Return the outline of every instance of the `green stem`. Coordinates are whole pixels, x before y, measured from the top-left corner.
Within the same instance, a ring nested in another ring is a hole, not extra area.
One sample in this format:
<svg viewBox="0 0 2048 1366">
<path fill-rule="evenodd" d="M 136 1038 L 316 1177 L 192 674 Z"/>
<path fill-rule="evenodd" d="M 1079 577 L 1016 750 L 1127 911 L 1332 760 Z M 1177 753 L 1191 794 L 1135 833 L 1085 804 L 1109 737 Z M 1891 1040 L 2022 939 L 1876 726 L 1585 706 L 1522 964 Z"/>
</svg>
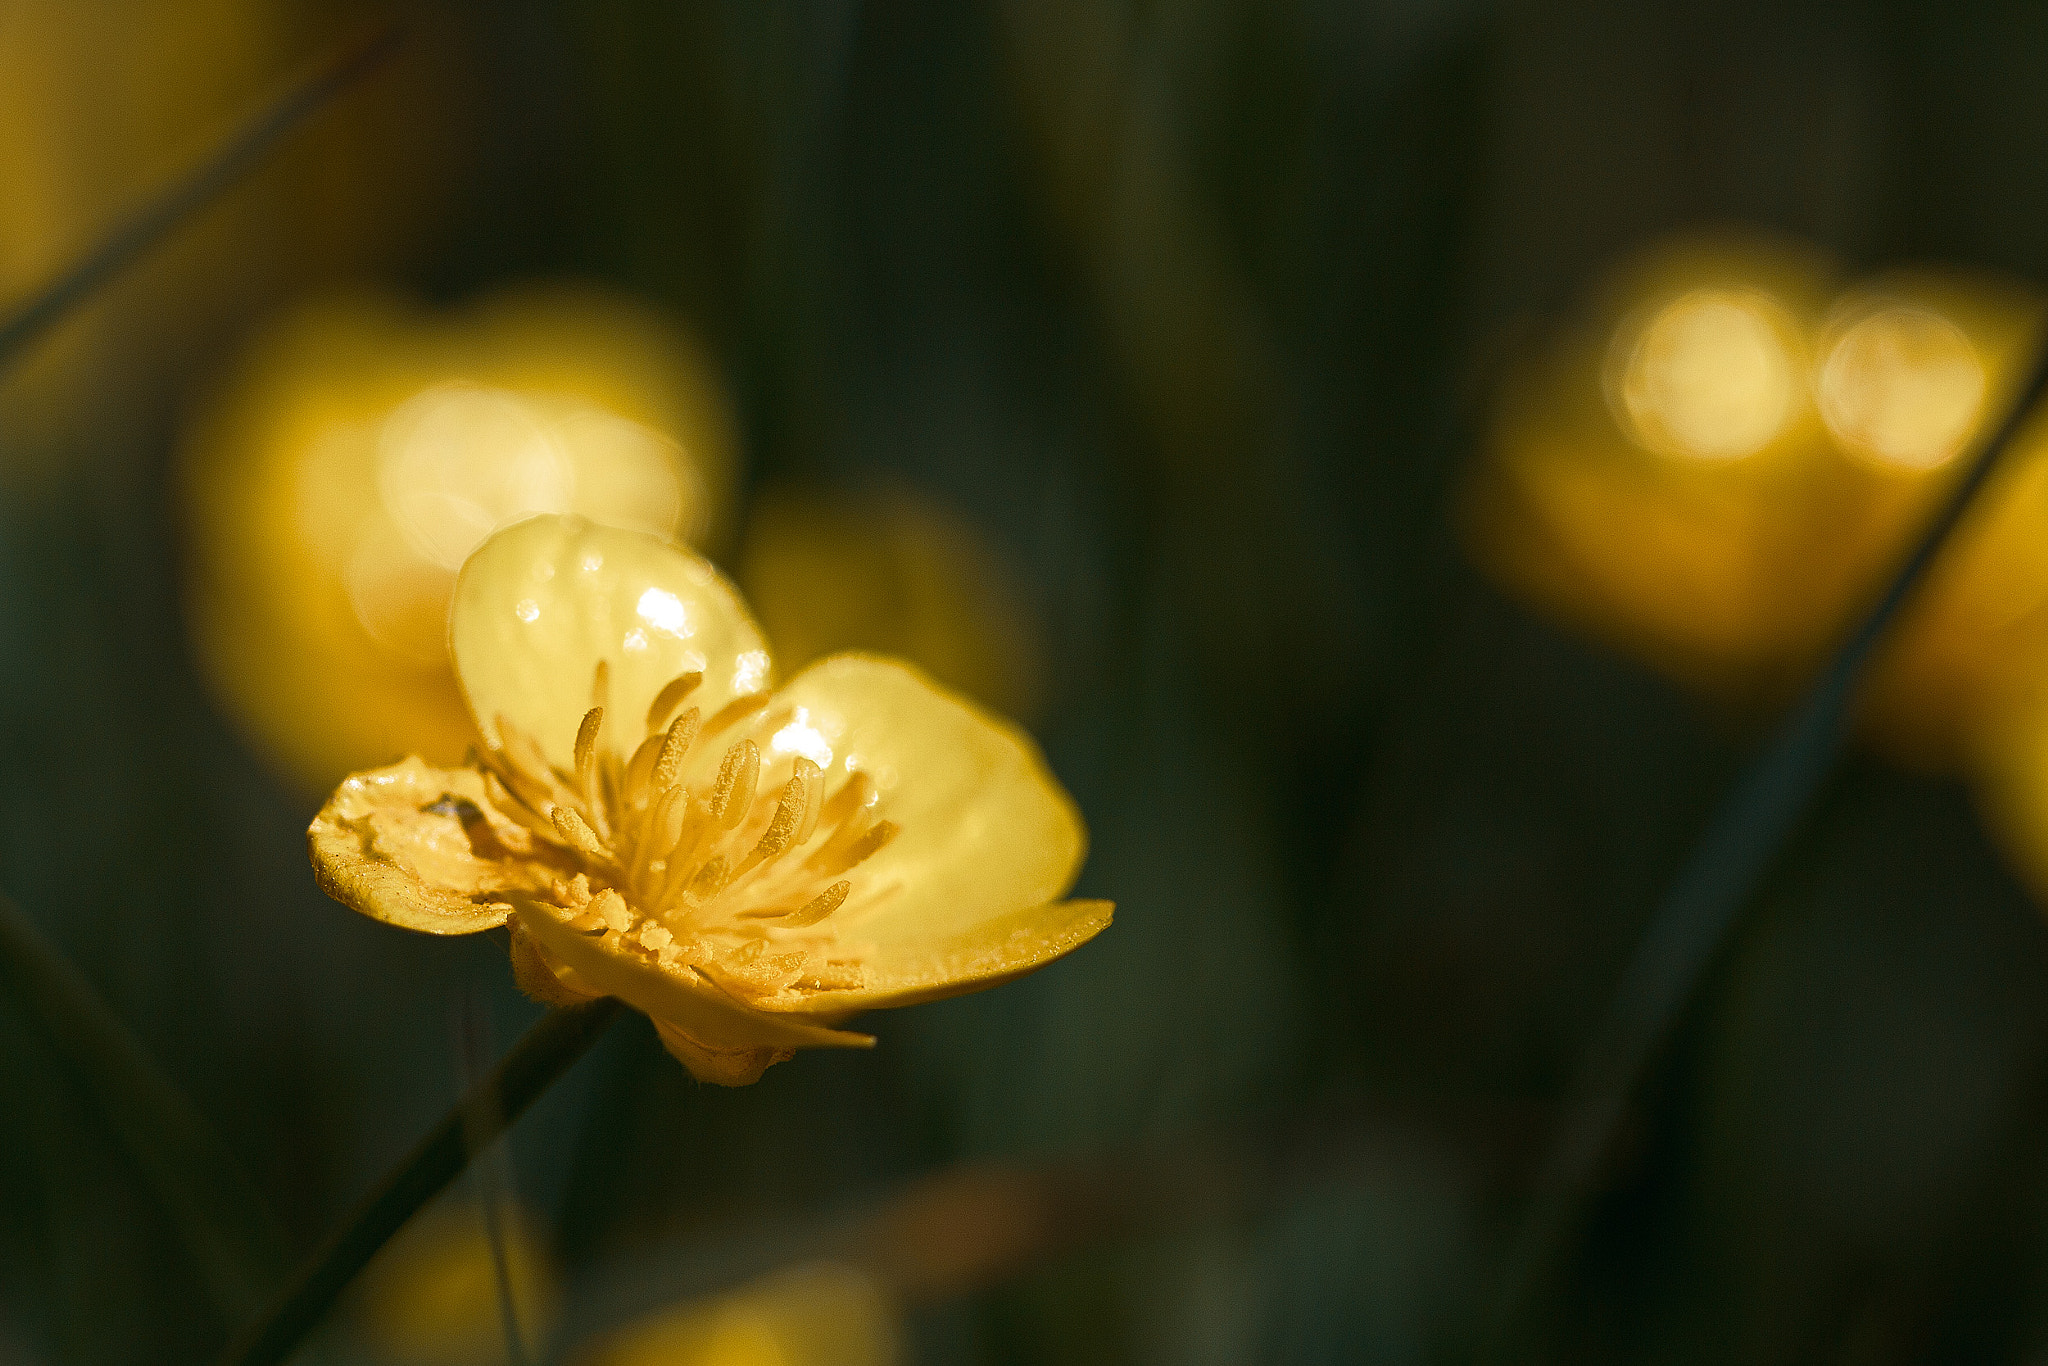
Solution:
<svg viewBox="0 0 2048 1366">
<path fill-rule="evenodd" d="M 2048 341 L 2038 341 L 2040 350 L 2016 397 L 1877 599 L 1724 801 L 1650 919 L 1600 1027 L 1585 1052 L 1510 1253 L 1504 1283 L 1480 1354 L 1483 1361 L 1509 1357 L 1511 1331 L 1575 1248 L 1636 1088 L 1657 1059 L 1748 904 L 1811 807 L 1840 750 L 1857 685 L 1872 654 L 2048 389 Z"/>
<path fill-rule="evenodd" d="M 618 1014 L 620 1002 L 610 998 L 552 1011 L 519 1040 L 495 1070 L 466 1095 L 362 1201 L 341 1228 L 321 1247 L 289 1286 L 220 1358 L 222 1366 L 266 1366 L 285 1361 L 357 1273 L 410 1218 L 442 1190 L 592 1046 Z"/>
<path fill-rule="evenodd" d="M 184 1094 L 164 1076 L 146 1050 L 86 980 L 12 900 L 0 894 L 0 979 L 10 982 L 56 1054 L 93 1102 L 135 1163 L 179 1234 L 206 1290 L 229 1322 L 254 1310 L 275 1284 L 273 1273 L 286 1242 L 253 1182 Z"/>
</svg>

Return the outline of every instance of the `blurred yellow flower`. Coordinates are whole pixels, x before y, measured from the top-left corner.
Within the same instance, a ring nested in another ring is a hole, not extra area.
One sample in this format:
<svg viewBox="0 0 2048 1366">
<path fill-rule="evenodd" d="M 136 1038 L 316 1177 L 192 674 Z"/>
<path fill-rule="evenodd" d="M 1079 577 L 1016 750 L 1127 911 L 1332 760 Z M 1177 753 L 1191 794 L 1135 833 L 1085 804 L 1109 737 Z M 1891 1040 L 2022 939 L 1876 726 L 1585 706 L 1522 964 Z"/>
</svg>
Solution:
<svg viewBox="0 0 2048 1366">
<path fill-rule="evenodd" d="M 1601 310 L 1592 336 L 1568 336 L 1508 385 L 1466 507 L 1468 538 L 1480 562 L 1517 593 L 1685 683 L 1737 703 L 1770 704 L 1803 680 L 1900 557 L 1960 468 L 1958 458 L 2009 398 L 2039 311 L 2029 292 L 2006 283 L 1924 273 L 1883 277 L 1828 300 L 1824 274 L 1780 251 L 1689 248 L 1666 251 L 1625 277 Z M 2025 443 L 1940 561 L 1872 671 L 1863 724 L 1896 754 L 1929 765 L 1956 764 L 2026 653 L 2016 647 L 2030 615 L 2048 602 L 2048 539 L 2032 533 L 2048 493 L 2048 471 L 2038 439 Z"/>
<path fill-rule="evenodd" d="M 251 348 L 238 376 L 188 435 L 183 469 L 191 564 L 188 604 L 201 664 L 220 697 L 262 748 L 311 789 L 323 790 L 347 772 L 412 751 L 444 764 L 460 759 L 470 734 L 446 648 L 447 600 L 463 558 L 496 526 L 536 512 L 581 512 L 609 523 L 698 540 L 719 534 L 731 477 L 733 437 L 724 402 L 702 355 L 657 317 L 625 301 L 579 290 L 529 288 L 438 318 L 377 295 L 332 299 L 306 306 L 275 323 Z"/>
<path fill-rule="evenodd" d="M 456 673 L 485 747 L 472 768 L 440 769 L 414 758 L 346 780 L 308 831 L 317 875 L 329 894 L 373 918 L 432 933 L 470 933 L 512 920 L 514 964 L 524 988 L 544 1001 L 615 995 L 653 1018 L 667 1047 L 701 1080 L 744 1085 L 801 1046 L 869 1046 L 873 1039 L 834 1027 L 858 1010 L 915 1003 L 986 987 L 1036 968 L 1085 942 L 1109 922 L 1108 903 L 1062 901 L 1086 851 L 1081 818 L 1028 737 L 894 661 L 856 653 L 828 657 L 774 689 L 768 648 L 735 593 L 706 561 L 653 535 L 541 515 L 494 534 L 462 566 L 449 623 Z"/>
<path fill-rule="evenodd" d="M 247 177 L 191 216 L 13 365 L 0 388 L 0 424 L 10 435 L 0 458 L 0 481 L 30 487 L 82 425 L 145 395 L 152 399 L 258 300 L 325 273 L 363 271 L 406 251 L 448 198 L 461 148 L 459 107 L 467 97 L 458 42 L 445 24 L 414 23 L 403 50 L 292 133 Z M 332 6 L 281 5 L 271 0 L 191 0 L 173 5 L 106 0 L 9 0 L 0 14 L 0 312 L 51 280 L 110 232 L 143 201 L 201 162 L 314 58 L 348 36 Z"/>
<path fill-rule="evenodd" d="M 1028 717 L 1036 713 L 1043 687 L 1036 630 L 997 551 L 966 519 L 931 499 L 901 491 L 840 498 L 817 491 L 768 491 L 755 499 L 741 545 L 738 579 L 777 653 L 788 668 L 846 650 L 870 650 L 911 660 L 940 682 L 1007 714 Z"/>
<path fill-rule="evenodd" d="M 1496 411 L 1488 455 L 1466 502 L 1468 539 L 1485 568 L 1540 606 L 1692 686 L 1735 699 L 1774 694 L 1818 646 L 1851 592 L 1868 549 L 1838 542 L 1828 524 L 1847 474 L 1831 456 L 1805 380 L 1826 281 L 1818 267 L 1790 253 L 1762 248 L 1687 246 L 1661 252 L 1624 274 L 1595 308 L 1590 329 L 1567 334 L 1512 378 Z M 1801 591 L 1785 592 L 1789 566 Z"/>
<path fill-rule="evenodd" d="M 413 1220 L 380 1252 L 355 1291 L 358 1329 L 379 1360 L 418 1366 L 487 1366 L 507 1359 L 500 1284 L 483 1213 L 475 1205 L 443 1204 Z M 556 1274 L 540 1232 L 517 1208 L 505 1210 L 501 1223 L 510 1300 L 525 1343 L 545 1341 L 558 1299 Z"/>
<path fill-rule="evenodd" d="M 903 1358 L 898 1308 L 871 1277 L 852 1267 L 835 1263 L 816 1263 L 775 1273 L 728 1294 L 653 1315 L 611 1336 L 591 1351 L 575 1358 L 578 1366 L 892 1366 Z"/>
</svg>

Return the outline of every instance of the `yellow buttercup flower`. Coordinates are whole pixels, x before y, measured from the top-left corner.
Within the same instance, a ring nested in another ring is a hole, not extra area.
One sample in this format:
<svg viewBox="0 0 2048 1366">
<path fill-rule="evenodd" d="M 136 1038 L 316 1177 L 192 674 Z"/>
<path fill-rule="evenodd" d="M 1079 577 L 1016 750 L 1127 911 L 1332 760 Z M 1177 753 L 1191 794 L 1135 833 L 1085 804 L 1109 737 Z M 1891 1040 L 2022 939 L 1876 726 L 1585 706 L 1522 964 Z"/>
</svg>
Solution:
<svg viewBox="0 0 2048 1366">
<path fill-rule="evenodd" d="M 214 689 L 259 747 L 312 791 L 324 792 L 346 773 L 411 752 L 443 764 L 459 761 L 471 733 L 447 651 L 446 605 L 463 558 L 496 526 L 538 512 L 570 512 L 702 544 L 720 536 L 735 442 L 718 384 L 689 340 L 637 304 L 591 291 L 527 286 L 439 316 L 377 294 L 327 298 L 302 306 L 270 326 L 186 440 L 183 481 L 192 559 L 187 598 L 199 660 Z"/>
<path fill-rule="evenodd" d="M 1108 903 L 1063 900 L 1086 851 L 1081 818 L 1028 737 L 893 660 L 853 653 L 828 657 L 776 688 L 768 648 L 737 595 L 707 562 L 661 537 L 543 515 L 495 533 L 465 562 L 455 587 L 449 630 L 456 675 L 481 739 L 471 767 L 438 769 L 417 758 L 348 778 L 308 831 L 317 877 L 331 896 L 376 919 L 431 933 L 468 933 L 512 922 L 514 967 L 528 992 L 551 1002 L 613 995 L 651 1016 L 668 1048 L 701 1080 L 744 1085 L 801 1046 L 868 1047 L 872 1038 L 837 1028 L 852 1013 L 977 990 L 1034 969 L 1082 944 L 1109 923 Z"/>
</svg>

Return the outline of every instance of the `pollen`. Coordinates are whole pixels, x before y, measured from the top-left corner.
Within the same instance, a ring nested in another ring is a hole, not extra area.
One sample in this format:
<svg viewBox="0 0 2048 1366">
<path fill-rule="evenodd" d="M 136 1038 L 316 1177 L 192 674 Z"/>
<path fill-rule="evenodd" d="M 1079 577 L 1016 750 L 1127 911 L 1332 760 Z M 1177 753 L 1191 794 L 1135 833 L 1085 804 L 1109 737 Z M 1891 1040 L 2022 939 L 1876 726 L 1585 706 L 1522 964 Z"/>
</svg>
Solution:
<svg viewBox="0 0 2048 1366">
<path fill-rule="evenodd" d="M 605 934 L 607 944 L 673 971 L 694 972 L 707 965 L 740 992 L 823 990 L 859 977 L 858 964 L 846 961 L 834 918 L 859 901 L 859 881 L 847 875 L 888 845 L 899 832 L 896 823 L 878 817 L 883 797 L 871 775 L 854 769 L 832 788 L 830 774 L 810 757 L 763 750 L 762 739 L 787 717 L 768 709 L 772 694 L 750 694 L 726 704 L 706 721 L 701 707 L 683 705 L 702 686 L 702 672 L 683 673 L 658 690 L 646 713 L 647 732 L 623 759 L 616 729 L 607 729 L 609 672 L 601 667 L 592 679 L 592 704 L 577 725 L 567 772 L 549 763 L 541 744 L 502 717 L 498 719 L 499 745 L 473 759 L 493 800 L 570 865 L 553 881 L 551 901 L 572 926 Z M 704 750 L 701 740 L 722 730 L 732 737 L 721 749 Z"/>
</svg>

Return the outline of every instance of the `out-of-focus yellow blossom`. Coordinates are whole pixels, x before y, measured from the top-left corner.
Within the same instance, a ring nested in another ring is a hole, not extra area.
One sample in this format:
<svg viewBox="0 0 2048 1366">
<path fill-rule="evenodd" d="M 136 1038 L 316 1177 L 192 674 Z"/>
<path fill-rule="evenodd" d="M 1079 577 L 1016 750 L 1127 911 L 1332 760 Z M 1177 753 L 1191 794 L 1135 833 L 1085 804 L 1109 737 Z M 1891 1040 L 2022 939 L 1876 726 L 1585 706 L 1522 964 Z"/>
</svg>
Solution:
<svg viewBox="0 0 2048 1366">
<path fill-rule="evenodd" d="M 191 548 L 190 615 L 203 666 L 218 693 L 258 743 L 310 788 L 323 790 L 347 772 L 412 751 L 441 764 L 459 760 L 471 733 L 446 650 L 446 604 L 462 560 L 496 526 L 536 512 L 578 512 L 615 524 L 698 540 L 718 534 L 731 476 L 733 436 L 726 408 L 704 358 L 661 319 L 626 301 L 578 290 L 530 288 L 439 317 L 378 295 L 331 299 L 288 314 L 253 344 L 238 376 L 188 439 L 184 475 Z"/>
<path fill-rule="evenodd" d="M 1803 680 L 1896 563 L 1961 468 L 1959 458 L 2009 399 L 2039 312 L 2031 294 L 2008 284 L 1923 273 L 1880 278 L 1825 302 L 1822 275 L 1768 256 L 1715 257 L 1693 250 L 1661 256 L 1624 283 L 1589 336 L 1569 338 L 1510 384 L 1468 506 L 1470 539 L 1480 559 L 1511 588 L 1689 685 L 1738 702 L 1769 703 Z M 2048 472 L 2027 440 L 1951 544 L 1874 667 L 1865 698 L 1865 726 L 1897 754 L 1929 764 L 1956 763 L 2023 657 L 2024 622 L 2048 600 L 2048 541 L 2034 533 L 2048 495 Z"/>
<path fill-rule="evenodd" d="M 449 619 L 455 670 L 483 745 L 471 768 L 436 768 L 416 758 L 348 778 L 313 822 L 308 837 L 321 886 L 357 911 L 431 933 L 471 933 L 512 920 L 514 965 L 523 987 L 545 1001 L 615 996 L 652 1017 L 667 1047 L 701 1080 L 744 1085 L 801 1046 L 871 1046 L 872 1038 L 835 1027 L 857 1011 L 924 1001 L 985 987 L 1032 970 L 1082 944 L 1109 923 L 1108 903 L 1063 900 L 1085 853 L 1080 816 L 1027 735 L 939 688 L 912 666 L 870 655 L 832 655 L 775 688 L 769 651 L 740 599 L 707 562 L 658 536 L 543 515 L 495 533 L 462 566 Z"/>
<path fill-rule="evenodd" d="M 355 1292 L 359 1330 L 379 1359 L 414 1366 L 482 1366 L 507 1359 L 500 1282 L 483 1212 L 471 1204 L 440 1206 L 414 1220 L 378 1254 Z M 507 1209 L 500 1224 L 511 1304 L 525 1343 L 545 1341 L 558 1304 L 557 1276 L 540 1233 L 518 1210 Z"/>
<path fill-rule="evenodd" d="M 1693 686 L 1735 698 L 1771 693 L 1816 649 L 1860 579 L 1871 548 L 1843 541 L 1839 506 L 1856 481 L 1832 455 L 1806 380 L 1827 281 L 1819 267 L 1787 252 L 1694 246 L 1664 251 L 1621 277 L 1593 311 L 1589 326 L 1566 336 L 1510 380 L 1498 409 L 1486 462 L 1467 502 L 1469 538 L 1481 562 L 1508 585 L 1556 614 Z M 1797 592 L 1788 592 L 1787 568 L 1796 569 Z"/>
<path fill-rule="evenodd" d="M 902 1357 L 898 1307 L 872 1278 L 855 1268 L 838 1263 L 818 1263 L 792 1268 L 761 1279 L 731 1293 L 650 1316 L 611 1336 L 577 1359 L 578 1366 L 894 1366 Z"/>
<path fill-rule="evenodd" d="M 930 499 L 900 491 L 839 499 L 820 492 L 769 491 L 756 499 L 743 537 L 738 579 L 780 659 L 793 668 L 842 650 L 870 650 L 909 659 L 941 682 L 1008 714 L 1030 717 L 1041 699 L 1042 675 L 1036 631 L 997 552 L 966 519 Z"/>
</svg>

